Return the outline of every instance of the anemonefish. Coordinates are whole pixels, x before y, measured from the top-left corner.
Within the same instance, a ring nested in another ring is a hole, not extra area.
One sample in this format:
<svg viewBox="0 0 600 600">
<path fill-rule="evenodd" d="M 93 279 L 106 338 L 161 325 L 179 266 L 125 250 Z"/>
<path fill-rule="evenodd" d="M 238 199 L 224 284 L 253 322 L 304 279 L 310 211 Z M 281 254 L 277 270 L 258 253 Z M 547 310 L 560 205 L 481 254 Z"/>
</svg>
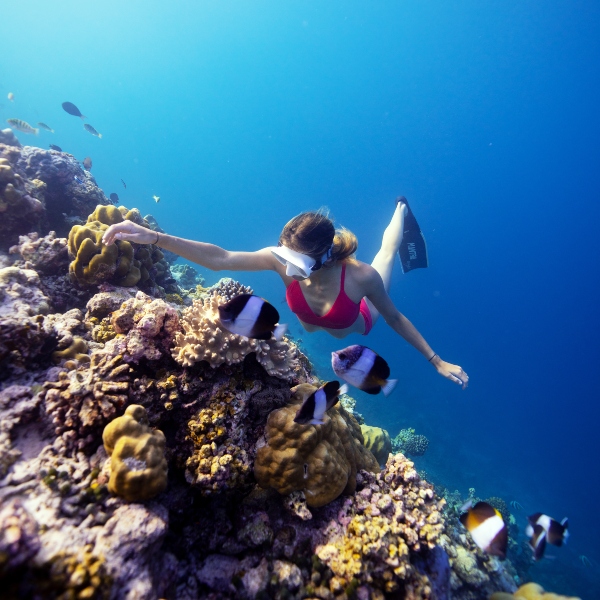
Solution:
<svg viewBox="0 0 600 600">
<path fill-rule="evenodd" d="M 251 338 L 267 340 L 274 336 L 278 341 L 283 336 L 288 326 L 284 324 L 279 325 L 279 313 L 273 306 L 263 299 L 255 295 L 247 294 L 240 294 L 228 302 L 218 306 L 220 323 L 224 329 L 236 334 Z"/>
<path fill-rule="evenodd" d="M 486 502 L 481 501 L 472 506 L 470 502 L 463 506 L 461 510 L 467 511 L 460 515 L 460 521 L 463 525 L 470 533 L 475 543 L 483 550 L 489 554 L 498 556 L 502 559 L 505 559 L 508 541 L 508 532 L 501 515 L 495 508 Z"/>
<path fill-rule="evenodd" d="M 386 361 L 372 350 L 362 345 L 353 345 L 332 353 L 332 367 L 336 375 L 364 392 L 371 394 L 377 394 L 381 391 L 387 396 L 392 392 L 397 383 L 398 379 L 389 379 L 390 369 Z"/>
<path fill-rule="evenodd" d="M 301 407 L 294 418 L 294 422 L 301 424 L 311 424 L 316 425 L 324 423 L 324 418 L 326 411 L 333 407 L 338 401 L 340 395 L 347 392 L 348 387 L 345 383 L 342 387 L 338 381 L 330 381 L 322 386 L 305 399 Z"/>
<path fill-rule="evenodd" d="M 567 539 L 569 535 L 567 530 L 568 526 L 568 519 L 566 518 L 559 522 L 546 515 L 540 513 L 536 513 L 528 517 L 529 524 L 526 529 L 526 534 L 531 538 L 529 542 L 533 552 L 533 556 L 536 561 L 543 557 L 547 542 L 556 546 L 561 546 Z"/>
</svg>

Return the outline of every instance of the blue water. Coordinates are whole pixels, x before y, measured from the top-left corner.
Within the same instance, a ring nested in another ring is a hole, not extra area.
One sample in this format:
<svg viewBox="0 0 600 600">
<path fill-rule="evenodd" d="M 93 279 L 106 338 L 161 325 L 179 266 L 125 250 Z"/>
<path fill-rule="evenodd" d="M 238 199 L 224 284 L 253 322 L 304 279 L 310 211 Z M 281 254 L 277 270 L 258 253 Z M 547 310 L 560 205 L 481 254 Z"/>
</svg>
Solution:
<svg viewBox="0 0 600 600">
<path fill-rule="evenodd" d="M 323 206 L 359 237 L 359 259 L 371 262 L 399 193 L 409 200 L 428 240 L 431 268 L 403 275 L 397 265 L 390 296 L 444 359 L 462 365 L 472 378 L 467 392 L 439 377 L 426 361 L 380 321 L 367 343 L 387 359 L 401 383 L 389 399 L 356 394 L 368 423 L 385 427 L 393 435 L 409 425 L 431 438 L 430 449 L 416 464 L 449 488 L 520 501 L 526 514 L 538 511 L 570 519 L 570 543 L 533 567 L 529 575 L 555 592 L 600 598 L 600 553 L 597 542 L 599 389 L 598 302 L 600 195 L 600 4 L 589 1 L 517 1 L 295 2 L 105 1 L 95 2 L 14 0 L 2 5 L 2 55 L 0 59 L 0 117 L 47 122 L 57 133 L 41 132 L 38 138 L 17 134 L 24 143 L 57 144 L 80 159 L 93 157 L 93 174 L 106 193 L 117 192 L 123 204 L 154 215 L 166 232 L 235 249 L 255 249 L 275 243 L 283 224 L 298 212 Z M 273 274 L 242 274 L 237 277 L 273 302 L 297 336 L 300 328 L 282 303 L 285 289 Z M 342 345 L 324 334 L 300 334 L 323 378 L 331 377 L 328 354 Z M 63 101 L 74 102 L 103 136 L 100 140 L 83 131 L 82 122 L 60 109 Z M 232 273 L 205 273 L 208 283 Z M 593 563 L 585 569 L 577 557 L 584 553 Z M 365 342 L 357 335 L 346 342 Z"/>
</svg>

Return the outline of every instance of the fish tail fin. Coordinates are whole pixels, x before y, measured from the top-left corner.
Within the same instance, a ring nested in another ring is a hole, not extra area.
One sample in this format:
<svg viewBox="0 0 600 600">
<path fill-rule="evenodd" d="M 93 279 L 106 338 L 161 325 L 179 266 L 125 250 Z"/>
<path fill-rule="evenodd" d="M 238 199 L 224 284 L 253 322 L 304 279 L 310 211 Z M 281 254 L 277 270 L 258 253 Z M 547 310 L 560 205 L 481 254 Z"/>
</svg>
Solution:
<svg viewBox="0 0 600 600">
<path fill-rule="evenodd" d="M 386 382 L 384 386 L 382 386 L 382 391 L 386 397 L 387 396 L 393 391 L 399 381 L 396 379 L 388 379 L 390 380 L 386 380 Z"/>
<path fill-rule="evenodd" d="M 83 120 L 87 119 L 88 118 L 84 115 L 80 114 L 80 118 Z"/>
<path fill-rule="evenodd" d="M 33 128 L 34 134 L 37 135 L 39 134 L 39 129 L 37 128 Z"/>
<path fill-rule="evenodd" d="M 346 383 L 339 387 L 338 391 L 338 395 L 345 394 L 347 394 L 349 389 L 348 383 L 347 385 Z"/>
<path fill-rule="evenodd" d="M 280 324 L 276 326 L 274 330 L 273 335 L 278 342 L 282 337 L 283 337 L 286 332 L 288 328 L 288 324 Z"/>
<path fill-rule="evenodd" d="M 103 138 L 102 134 L 99 133 L 98 136 L 101 140 L 102 136 Z"/>
</svg>

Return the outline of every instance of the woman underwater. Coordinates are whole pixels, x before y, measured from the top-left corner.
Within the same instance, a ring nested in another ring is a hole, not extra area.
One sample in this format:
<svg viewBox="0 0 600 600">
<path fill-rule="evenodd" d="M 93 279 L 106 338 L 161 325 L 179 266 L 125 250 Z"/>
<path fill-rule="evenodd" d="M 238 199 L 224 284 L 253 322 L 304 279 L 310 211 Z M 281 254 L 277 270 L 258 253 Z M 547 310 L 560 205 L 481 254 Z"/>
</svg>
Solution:
<svg viewBox="0 0 600 600">
<path fill-rule="evenodd" d="M 322 212 L 305 212 L 295 217 L 286 224 L 279 238 L 279 245 L 252 252 L 229 251 L 212 244 L 188 240 L 153 231 L 129 221 L 111 225 L 104 234 L 103 243 L 108 246 L 119 239 L 144 244 L 154 244 L 213 271 L 227 270 L 238 271 L 276 271 L 286 286 L 286 297 L 288 304 L 306 330 L 312 332 L 321 329 L 338 338 L 343 338 L 352 333 L 368 334 L 381 314 L 388 325 L 414 347 L 435 367 L 439 374 L 466 388 L 469 378 L 460 366 L 448 363 L 435 353 L 414 326 L 394 305 L 388 293 L 393 265 L 403 237 L 404 220 L 409 208 L 402 197 L 397 202 L 394 214 L 383 235 L 381 247 L 370 266 L 353 258 L 358 245 L 356 237 L 346 229 L 336 230 L 330 218 Z"/>
</svg>

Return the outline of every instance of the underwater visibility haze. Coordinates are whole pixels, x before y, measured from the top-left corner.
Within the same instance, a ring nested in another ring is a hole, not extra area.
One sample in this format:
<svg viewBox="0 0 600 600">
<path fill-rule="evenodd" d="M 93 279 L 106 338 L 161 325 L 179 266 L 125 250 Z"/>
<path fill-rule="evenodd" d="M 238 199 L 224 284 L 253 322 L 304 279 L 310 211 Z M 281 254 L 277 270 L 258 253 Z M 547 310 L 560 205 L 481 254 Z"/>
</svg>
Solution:
<svg viewBox="0 0 600 600">
<path fill-rule="evenodd" d="M 322 332 L 307 334 L 285 302 L 285 290 L 275 273 L 213 271 L 194 265 L 208 287 L 230 276 L 271 302 L 322 381 L 334 380 L 330 353 L 352 344 L 364 344 L 386 359 L 397 385 L 389 396 L 349 390 L 365 423 L 387 430 L 392 438 L 409 427 L 430 440 L 426 454 L 410 458 L 438 492 L 459 490 L 461 498 L 503 498 L 515 520 L 517 545 L 526 542 L 527 516 L 540 512 L 559 520 L 568 517 L 569 540 L 562 548 L 547 546 L 545 558 L 520 567 L 518 583 L 534 580 L 553 593 L 600 599 L 600 556 L 595 502 L 600 495 L 598 429 L 600 420 L 599 349 L 600 199 L 600 4 L 585 0 L 346 2 L 254 1 L 47 2 L 24 0 L 3 3 L 0 69 L 0 122 L 18 118 L 40 131 L 36 134 L 13 130 L 23 146 L 58 147 L 81 162 L 90 157 L 90 174 L 106 196 L 118 194 L 118 204 L 155 218 L 161 230 L 173 236 L 213 243 L 229 250 L 253 250 L 276 245 L 283 225 L 298 213 L 327 206 L 335 223 L 357 234 L 357 259 L 371 263 L 400 195 L 406 196 L 427 242 L 430 267 L 403 273 L 397 260 L 389 293 L 397 308 L 412 321 L 436 353 L 470 374 L 466 390 L 439 376 L 433 366 L 380 319 L 367 338 L 354 334 L 340 341 Z M 76 106 L 86 120 L 62 106 L 66 101 Z M 1 390 L 18 380 L 5 379 Z M 151 426 L 157 417 L 149 407 Z"/>
</svg>

